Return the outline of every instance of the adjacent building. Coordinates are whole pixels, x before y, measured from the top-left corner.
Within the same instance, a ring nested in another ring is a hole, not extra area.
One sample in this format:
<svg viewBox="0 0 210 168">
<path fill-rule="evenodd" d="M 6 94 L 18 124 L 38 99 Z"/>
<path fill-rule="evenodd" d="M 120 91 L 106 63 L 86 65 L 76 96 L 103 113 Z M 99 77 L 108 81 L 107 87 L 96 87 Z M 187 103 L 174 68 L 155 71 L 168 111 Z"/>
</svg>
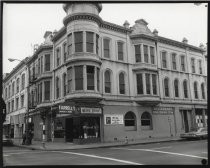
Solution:
<svg viewBox="0 0 210 168">
<path fill-rule="evenodd" d="M 27 63 L 30 71 L 29 76 L 29 116 L 34 128 L 34 139 L 42 141 L 43 127 L 45 128 L 46 140 L 79 143 L 118 141 L 133 140 L 144 138 L 179 136 L 180 133 L 194 130 L 198 127 L 207 127 L 207 67 L 205 57 L 205 50 L 201 47 L 196 47 L 189 44 L 186 38 L 181 42 L 159 36 L 157 30 L 151 31 L 148 27 L 148 23 L 143 19 L 138 19 L 132 27 L 126 20 L 123 26 L 117 25 L 103 20 L 99 15 L 102 9 L 102 5 L 98 3 L 66 3 L 63 7 L 67 15 L 63 20 L 64 26 L 57 32 L 51 32 L 47 31 L 44 36 L 45 42 L 39 46 L 34 54 Z"/>
<path fill-rule="evenodd" d="M 10 73 L 5 75 L 3 79 L 3 97 L 5 101 L 6 105 L 7 113 L 6 120 L 3 125 L 3 130 L 5 134 L 10 136 L 12 138 L 22 138 L 22 135 L 25 129 L 25 116 L 27 109 L 27 95 L 28 75 L 27 70 L 26 63 L 29 58 L 27 57 L 19 63 Z"/>
</svg>

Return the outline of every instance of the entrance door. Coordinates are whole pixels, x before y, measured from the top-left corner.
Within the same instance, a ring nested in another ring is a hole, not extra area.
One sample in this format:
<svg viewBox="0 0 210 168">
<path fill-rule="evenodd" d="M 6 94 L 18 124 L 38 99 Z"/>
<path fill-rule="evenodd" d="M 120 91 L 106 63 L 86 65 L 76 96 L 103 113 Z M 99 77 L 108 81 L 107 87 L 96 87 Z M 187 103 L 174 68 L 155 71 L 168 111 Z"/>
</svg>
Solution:
<svg viewBox="0 0 210 168">
<path fill-rule="evenodd" d="M 73 142 L 73 118 L 66 118 L 65 125 L 65 132 L 66 142 Z"/>
<path fill-rule="evenodd" d="M 189 132 L 189 127 L 188 122 L 187 111 L 185 109 L 183 112 L 184 120 L 185 132 Z"/>
</svg>

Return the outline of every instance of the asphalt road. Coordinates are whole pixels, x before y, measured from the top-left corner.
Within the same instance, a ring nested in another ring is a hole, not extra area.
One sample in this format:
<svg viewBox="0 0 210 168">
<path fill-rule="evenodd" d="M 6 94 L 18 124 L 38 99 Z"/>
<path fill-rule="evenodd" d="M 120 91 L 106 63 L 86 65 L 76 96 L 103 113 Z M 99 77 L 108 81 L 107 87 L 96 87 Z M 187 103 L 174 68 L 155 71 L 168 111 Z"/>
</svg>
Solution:
<svg viewBox="0 0 210 168">
<path fill-rule="evenodd" d="M 51 151 L 31 150 L 22 148 L 14 147 L 3 147 L 3 151 L 4 163 L 6 165 L 19 165 L 17 166 L 24 165 L 186 165 L 201 165 L 201 159 L 208 159 L 208 153 L 207 140 L 200 140 L 196 141 L 182 141 L 159 143 L 143 145 L 136 145 L 119 147 L 103 148 L 87 149 L 69 150 Z"/>
</svg>

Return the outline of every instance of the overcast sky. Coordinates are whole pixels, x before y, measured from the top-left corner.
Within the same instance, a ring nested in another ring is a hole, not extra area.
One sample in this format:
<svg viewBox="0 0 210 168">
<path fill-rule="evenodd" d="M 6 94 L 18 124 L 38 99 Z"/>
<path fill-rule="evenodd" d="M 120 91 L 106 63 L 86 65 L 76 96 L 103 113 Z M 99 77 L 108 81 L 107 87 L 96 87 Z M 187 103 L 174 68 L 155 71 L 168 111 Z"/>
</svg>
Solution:
<svg viewBox="0 0 210 168">
<path fill-rule="evenodd" d="M 126 19 L 130 24 L 130 27 L 134 25 L 136 20 L 143 18 L 148 22 L 148 26 L 151 31 L 155 29 L 159 30 L 159 35 L 168 38 L 179 41 L 181 42 L 184 36 L 188 39 L 188 43 L 195 46 L 199 46 L 200 42 L 206 45 L 207 41 L 207 7 L 203 4 L 197 6 L 192 3 L 157 3 L 159 4 L 151 3 L 130 3 L 122 4 L 124 3 L 115 4 L 113 3 L 109 4 L 102 4 L 103 6 L 100 16 L 103 20 L 120 25 L 122 25 Z M 10 63 L 7 58 L 16 58 L 21 60 L 28 56 L 32 55 L 32 49 L 31 45 L 40 44 L 44 41 L 43 37 L 46 30 L 50 31 L 59 30 L 63 25 L 63 19 L 66 15 L 62 7 L 62 4 L 31 4 L 4 4 L 3 7 L 3 73 L 8 73 L 20 62 L 16 61 Z"/>
</svg>

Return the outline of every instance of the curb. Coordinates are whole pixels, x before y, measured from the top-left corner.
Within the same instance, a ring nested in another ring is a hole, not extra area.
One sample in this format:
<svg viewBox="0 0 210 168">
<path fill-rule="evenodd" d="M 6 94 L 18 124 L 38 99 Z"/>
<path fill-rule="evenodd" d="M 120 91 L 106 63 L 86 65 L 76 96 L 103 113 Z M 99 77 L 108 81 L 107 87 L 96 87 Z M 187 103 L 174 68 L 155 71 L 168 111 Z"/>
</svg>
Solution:
<svg viewBox="0 0 210 168">
<path fill-rule="evenodd" d="M 76 148 L 68 149 L 70 148 L 64 149 L 49 149 L 45 148 L 44 150 L 44 148 L 40 146 L 38 149 L 38 147 L 34 147 L 19 145 L 14 144 L 14 146 L 21 147 L 21 148 L 25 148 L 33 150 L 37 150 L 50 151 L 68 150 L 72 150 L 87 149 L 102 148 L 118 147 L 123 147 L 127 146 L 138 145 L 143 144 L 141 145 L 151 144 L 165 142 L 181 141 L 183 140 L 181 139 L 176 139 L 172 140 L 166 140 L 160 141 L 146 142 L 142 142 L 130 144 L 129 143 L 127 144 L 121 144 L 107 145 L 87 147 Z"/>
</svg>

